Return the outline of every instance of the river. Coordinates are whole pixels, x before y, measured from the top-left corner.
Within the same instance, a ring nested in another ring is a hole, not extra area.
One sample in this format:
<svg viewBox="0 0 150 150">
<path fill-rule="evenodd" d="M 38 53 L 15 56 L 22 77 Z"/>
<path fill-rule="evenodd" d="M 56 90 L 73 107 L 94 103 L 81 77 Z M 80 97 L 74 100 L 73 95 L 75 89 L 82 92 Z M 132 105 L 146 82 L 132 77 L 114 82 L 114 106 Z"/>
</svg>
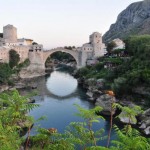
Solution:
<svg viewBox="0 0 150 150">
<path fill-rule="evenodd" d="M 74 104 L 77 104 L 84 108 L 89 109 L 94 107 L 94 105 L 92 102 L 88 101 L 88 98 L 85 93 L 84 89 L 78 85 L 77 80 L 67 72 L 58 71 L 54 71 L 49 75 L 45 77 L 41 77 L 36 81 L 37 83 L 39 94 L 33 98 L 35 98 L 35 103 L 40 105 L 39 107 L 34 109 L 30 111 L 30 115 L 34 117 L 35 120 L 38 120 L 41 116 L 45 116 L 46 118 L 35 123 L 34 126 L 31 131 L 31 135 L 32 135 L 36 134 L 36 126 L 39 126 L 45 128 L 57 128 L 58 132 L 63 133 L 66 127 L 67 126 L 68 126 L 70 122 L 80 122 L 84 120 L 74 114 L 78 112 Z M 97 129 L 104 128 L 105 130 L 104 136 L 108 134 L 109 126 L 110 126 L 109 121 L 105 120 L 100 120 L 100 123 L 94 123 L 93 129 L 95 130 Z M 106 140 L 103 141 L 99 143 L 102 145 L 106 145 Z M 112 140 L 115 136 L 114 132 L 113 131 L 112 134 Z"/>
</svg>

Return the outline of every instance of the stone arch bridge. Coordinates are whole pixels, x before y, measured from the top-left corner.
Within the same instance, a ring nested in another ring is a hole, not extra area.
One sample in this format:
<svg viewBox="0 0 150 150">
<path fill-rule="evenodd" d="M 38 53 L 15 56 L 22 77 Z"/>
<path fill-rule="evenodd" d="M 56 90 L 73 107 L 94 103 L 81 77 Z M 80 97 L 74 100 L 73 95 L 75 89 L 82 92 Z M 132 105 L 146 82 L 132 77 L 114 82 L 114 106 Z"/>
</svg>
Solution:
<svg viewBox="0 0 150 150">
<path fill-rule="evenodd" d="M 29 56 L 30 64 L 29 68 L 30 70 L 34 70 L 38 71 L 45 70 L 45 63 L 48 57 L 52 54 L 56 52 L 62 52 L 67 53 L 71 55 L 72 55 L 75 60 L 77 64 L 77 68 L 80 68 L 86 66 L 87 57 L 87 53 L 85 51 L 74 49 L 75 50 L 71 50 L 63 48 L 59 47 L 61 48 L 57 48 L 49 50 L 45 50 L 41 51 L 37 50 L 38 51 L 33 50 L 35 51 L 29 51 Z"/>
</svg>

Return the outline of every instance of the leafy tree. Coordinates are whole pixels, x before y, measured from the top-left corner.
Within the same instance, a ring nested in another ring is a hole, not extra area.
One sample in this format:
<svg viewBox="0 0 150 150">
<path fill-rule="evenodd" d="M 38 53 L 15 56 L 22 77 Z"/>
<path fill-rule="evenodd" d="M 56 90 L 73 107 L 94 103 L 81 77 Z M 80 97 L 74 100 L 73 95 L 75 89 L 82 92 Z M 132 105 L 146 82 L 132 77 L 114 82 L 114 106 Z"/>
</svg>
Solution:
<svg viewBox="0 0 150 150">
<path fill-rule="evenodd" d="M 115 42 L 113 41 L 107 44 L 107 52 L 110 54 L 112 52 L 113 48 L 115 48 L 117 46 Z"/>
<path fill-rule="evenodd" d="M 37 42 L 33 42 L 32 45 L 38 45 L 38 43 Z"/>
<path fill-rule="evenodd" d="M 97 146 L 96 141 L 96 139 L 93 131 L 92 130 L 92 123 L 96 122 L 99 123 L 99 119 L 104 119 L 103 117 L 96 114 L 97 113 L 98 113 L 103 110 L 102 109 L 100 106 L 96 106 L 95 108 L 88 110 L 84 109 L 77 105 L 75 106 L 77 107 L 79 111 L 80 112 L 75 115 L 82 117 L 86 123 L 87 126 L 89 131 L 91 142 L 93 141 L 94 145 Z"/>
<path fill-rule="evenodd" d="M 20 57 L 18 53 L 14 50 L 13 49 L 9 51 L 9 64 L 11 68 L 12 68 L 18 65 L 19 61 L 20 61 Z"/>
<path fill-rule="evenodd" d="M 73 46 L 64 46 L 65 49 L 67 49 L 71 50 L 77 47 Z"/>
<path fill-rule="evenodd" d="M 122 95 L 126 93 L 128 89 L 128 87 L 126 83 L 127 83 L 127 82 L 126 78 L 120 77 L 116 78 L 118 79 L 114 79 L 114 81 L 112 85 L 112 88 L 114 92 L 118 95 Z"/>
<path fill-rule="evenodd" d="M 114 146 L 111 147 L 112 149 L 117 150 L 149 150 L 150 148 L 150 144 L 146 138 L 142 136 L 141 135 L 136 129 L 134 129 L 130 126 L 124 126 L 126 127 L 122 130 L 120 130 L 116 125 L 115 128 L 117 135 L 117 139 L 112 141 L 112 142 Z"/>
<path fill-rule="evenodd" d="M 24 124 L 24 127 L 28 127 L 30 128 L 33 122 L 33 121 L 32 117 L 26 115 L 27 112 L 36 107 L 38 107 L 38 105 L 36 104 L 29 104 L 27 101 L 27 97 L 23 96 L 21 96 L 17 90 L 16 90 L 9 92 L 0 94 L 0 134 L 0 142 L 1 150 L 4 150 L 9 149 L 7 150 L 19 149 L 20 145 L 21 145 L 22 139 L 20 138 L 19 131 L 23 130 L 22 129 L 21 125 L 18 124 Z"/>
<path fill-rule="evenodd" d="M 12 71 L 10 67 L 7 63 L 0 63 L 0 84 L 5 83 L 7 83 L 9 79 L 12 74 Z"/>
</svg>

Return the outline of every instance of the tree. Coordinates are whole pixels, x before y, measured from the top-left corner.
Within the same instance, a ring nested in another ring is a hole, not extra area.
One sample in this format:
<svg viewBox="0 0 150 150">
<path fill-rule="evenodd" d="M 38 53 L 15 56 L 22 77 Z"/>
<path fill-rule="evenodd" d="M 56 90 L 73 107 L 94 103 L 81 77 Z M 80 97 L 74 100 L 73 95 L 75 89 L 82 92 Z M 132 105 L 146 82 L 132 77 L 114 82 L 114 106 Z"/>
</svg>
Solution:
<svg viewBox="0 0 150 150">
<path fill-rule="evenodd" d="M 38 43 L 34 42 L 33 41 L 32 45 L 38 45 Z"/>
<path fill-rule="evenodd" d="M 7 83 L 8 82 L 10 75 L 11 77 L 12 71 L 9 65 L 5 63 L 3 64 L 4 63 L 0 63 L 0 83 Z"/>
<path fill-rule="evenodd" d="M 12 49 L 12 50 L 9 51 L 9 64 L 12 69 L 14 67 L 18 65 L 16 64 L 18 64 L 20 60 L 20 56 L 19 55 L 16 51 Z"/>
<path fill-rule="evenodd" d="M 21 96 L 17 90 L 13 90 L 13 91 L 0 94 L 0 149 L 3 150 L 11 150 L 20 149 L 22 139 L 19 134 L 19 131 L 21 131 L 23 127 L 31 127 L 33 120 L 34 119 L 30 116 L 26 115 L 28 112 L 34 108 L 39 106 L 40 105 L 28 103 L 27 101 L 28 97 L 26 96 Z"/>
<path fill-rule="evenodd" d="M 110 54 L 114 47 L 115 48 L 117 46 L 115 42 L 113 41 L 107 44 L 107 50 L 109 54 Z"/>
</svg>

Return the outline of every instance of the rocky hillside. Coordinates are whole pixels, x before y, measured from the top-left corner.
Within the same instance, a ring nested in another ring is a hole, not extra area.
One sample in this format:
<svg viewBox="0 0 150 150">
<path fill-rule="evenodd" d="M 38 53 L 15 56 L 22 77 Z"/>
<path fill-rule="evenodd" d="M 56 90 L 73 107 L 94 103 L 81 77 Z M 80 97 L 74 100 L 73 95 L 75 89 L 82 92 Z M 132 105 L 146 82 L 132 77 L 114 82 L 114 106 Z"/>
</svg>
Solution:
<svg viewBox="0 0 150 150">
<path fill-rule="evenodd" d="M 104 34 L 103 38 L 104 42 L 108 42 L 116 38 L 120 38 L 122 39 L 130 35 L 137 35 L 146 34 L 150 34 L 150 0 L 146 0 L 134 3 L 133 3 L 130 5 L 123 11 L 118 15 L 116 23 L 111 25 L 109 30 Z"/>
</svg>

